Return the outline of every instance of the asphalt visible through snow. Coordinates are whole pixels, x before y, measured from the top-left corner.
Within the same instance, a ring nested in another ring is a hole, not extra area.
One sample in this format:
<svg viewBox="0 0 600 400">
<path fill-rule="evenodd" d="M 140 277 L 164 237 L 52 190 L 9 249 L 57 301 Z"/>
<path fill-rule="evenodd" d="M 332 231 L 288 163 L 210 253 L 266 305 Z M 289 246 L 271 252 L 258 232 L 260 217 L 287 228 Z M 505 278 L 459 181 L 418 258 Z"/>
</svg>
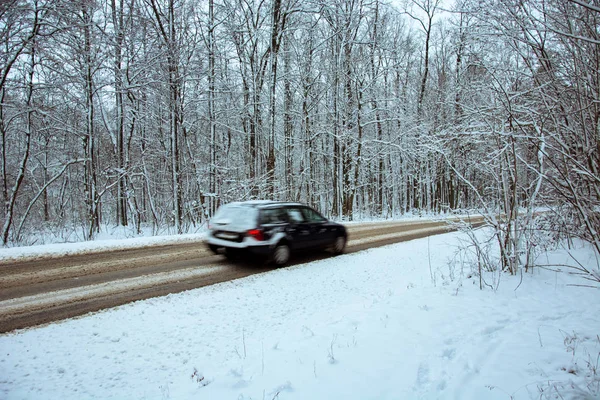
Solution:
<svg viewBox="0 0 600 400">
<path fill-rule="evenodd" d="M 271 270 L 272 266 L 259 263 L 231 263 L 222 256 L 212 255 L 203 241 L 199 241 L 122 250 L 93 252 L 67 256 L 40 256 L 15 260 L 0 261 L 0 333 L 62 320 L 136 301 L 183 291 L 241 278 Z M 454 229 L 445 221 L 403 221 L 399 222 L 364 223 L 347 225 L 348 241 L 345 254 L 381 246 L 447 232 Z M 332 256 L 324 251 L 294 255 L 289 265 L 296 265 Z M 483 217 L 470 217 L 470 223 L 475 226 L 483 225 Z"/>
</svg>

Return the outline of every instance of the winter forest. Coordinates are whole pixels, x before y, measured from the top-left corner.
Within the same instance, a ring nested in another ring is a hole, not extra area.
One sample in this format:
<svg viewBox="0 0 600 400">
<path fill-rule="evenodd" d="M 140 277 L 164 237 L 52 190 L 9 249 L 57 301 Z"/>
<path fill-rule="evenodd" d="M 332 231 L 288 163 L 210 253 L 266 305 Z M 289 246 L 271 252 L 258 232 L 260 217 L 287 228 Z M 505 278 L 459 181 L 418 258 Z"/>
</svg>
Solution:
<svg viewBox="0 0 600 400">
<path fill-rule="evenodd" d="M 338 219 L 389 218 L 410 213 L 482 212 L 496 229 L 504 269 L 514 272 L 518 266 L 528 266 L 529 252 L 537 246 L 540 235 L 584 239 L 600 250 L 600 23 L 599 0 L 401 0 L 2 0 L 0 7 L 0 114 L 2 194 L 1 232 L 3 245 L 35 243 L 41 232 L 65 238 L 93 239 L 105 225 L 181 233 L 202 225 L 221 203 L 259 198 L 298 201 L 313 205 L 326 215 Z"/>
</svg>

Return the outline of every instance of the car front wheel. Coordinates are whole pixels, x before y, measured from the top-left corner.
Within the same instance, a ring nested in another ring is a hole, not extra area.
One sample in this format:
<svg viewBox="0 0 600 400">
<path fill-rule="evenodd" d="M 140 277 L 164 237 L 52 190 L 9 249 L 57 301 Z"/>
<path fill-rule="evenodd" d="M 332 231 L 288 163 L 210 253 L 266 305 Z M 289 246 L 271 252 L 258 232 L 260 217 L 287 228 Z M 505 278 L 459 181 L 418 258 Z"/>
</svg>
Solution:
<svg viewBox="0 0 600 400">
<path fill-rule="evenodd" d="M 336 255 L 342 254 L 344 252 L 346 245 L 346 237 L 342 236 L 338 236 L 335 240 L 333 246 L 333 253 Z"/>
</svg>

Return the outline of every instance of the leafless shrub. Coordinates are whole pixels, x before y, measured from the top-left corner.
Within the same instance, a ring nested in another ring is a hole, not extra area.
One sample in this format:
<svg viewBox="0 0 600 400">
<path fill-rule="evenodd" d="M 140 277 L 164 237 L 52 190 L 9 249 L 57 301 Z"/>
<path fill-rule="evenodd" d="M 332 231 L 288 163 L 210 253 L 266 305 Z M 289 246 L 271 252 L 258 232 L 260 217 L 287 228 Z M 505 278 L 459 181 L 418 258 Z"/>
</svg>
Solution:
<svg viewBox="0 0 600 400">
<path fill-rule="evenodd" d="M 194 370 L 191 376 L 191 379 L 197 383 L 202 387 L 204 387 L 211 383 L 211 381 L 206 379 L 204 375 L 198 372 L 198 371 L 195 367 Z"/>
<path fill-rule="evenodd" d="M 561 367 L 561 370 L 580 379 L 571 379 L 564 381 L 549 381 L 543 385 L 538 385 L 540 399 L 554 399 L 558 398 L 563 399 L 597 399 L 600 395 L 600 352 L 597 347 L 591 352 L 589 348 L 590 340 L 574 332 L 570 334 L 566 332 L 562 332 L 566 351 L 572 354 L 572 359 L 569 365 Z M 600 336 L 596 336 L 592 343 L 600 345 Z"/>
</svg>

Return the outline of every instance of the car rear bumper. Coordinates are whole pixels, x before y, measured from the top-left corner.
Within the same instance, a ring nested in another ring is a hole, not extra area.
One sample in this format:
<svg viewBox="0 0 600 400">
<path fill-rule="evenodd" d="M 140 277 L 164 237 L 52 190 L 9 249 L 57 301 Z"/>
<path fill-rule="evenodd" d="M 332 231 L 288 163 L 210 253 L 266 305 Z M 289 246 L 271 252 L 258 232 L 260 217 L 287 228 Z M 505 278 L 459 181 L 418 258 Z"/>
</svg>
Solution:
<svg viewBox="0 0 600 400">
<path fill-rule="evenodd" d="M 248 236 L 244 236 L 242 240 L 229 240 L 216 237 L 213 233 L 209 233 L 206 240 L 208 245 L 213 247 L 224 248 L 241 249 L 239 250 L 247 249 L 252 252 L 257 253 L 264 253 L 274 249 L 278 242 L 285 237 L 284 233 L 278 232 L 266 240 L 262 241 L 259 241 L 252 237 Z"/>
<path fill-rule="evenodd" d="M 241 242 L 236 242 L 217 238 L 213 237 L 209 237 L 207 241 L 207 246 L 212 249 L 234 249 L 252 254 L 259 255 L 269 255 L 273 252 L 274 245 L 270 243 L 258 244 L 256 243 L 260 243 L 254 240 L 245 240 Z"/>
<path fill-rule="evenodd" d="M 239 242 L 223 239 L 217 238 L 213 236 L 209 236 L 207 239 L 207 244 L 218 247 L 222 247 L 242 249 L 249 247 L 249 243 L 247 241 L 245 237 L 243 241 Z"/>
<path fill-rule="evenodd" d="M 228 244 L 222 245 L 211 243 L 207 243 L 207 245 L 210 249 L 216 253 L 222 248 L 225 252 L 229 249 L 235 250 L 241 253 L 247 253 L 252 255 L 261 256 L 267 256 L 271 255 L 273 251 L 272 247 L 267 245 L 259 246 L 247 246 L 243 247 L 237 246 L 233 246 Z"/>
</svg>

